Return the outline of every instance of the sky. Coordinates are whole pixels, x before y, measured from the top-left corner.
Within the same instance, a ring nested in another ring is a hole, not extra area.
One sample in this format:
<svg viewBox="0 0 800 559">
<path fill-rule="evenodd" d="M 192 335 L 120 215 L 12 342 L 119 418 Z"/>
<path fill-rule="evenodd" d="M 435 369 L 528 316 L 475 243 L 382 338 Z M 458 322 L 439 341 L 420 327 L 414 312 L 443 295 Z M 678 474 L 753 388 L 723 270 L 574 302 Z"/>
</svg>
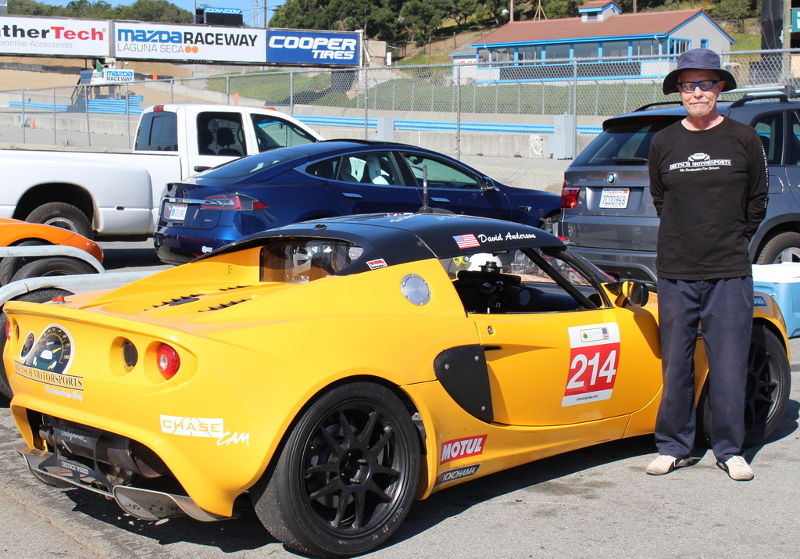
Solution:
<svg viewBox="0 0 800 559">
<path fill-rule="evenodd" d="M 255 27 L 264 27 L 264 15 L 265 4 L 268 14 L 268 19 L 272 17 L 276 8 L 284 3 L 284 0 L 168 0 L 172 3 L 183 9 L 193 13 L 196 6 L 200 7 L 204 6 L 222 8 L 237 8 L 243 11 L 244 24 Z M 124 5 L 131 5 L 135 0 L 105 0 L 113 6 Z M 38 0 L 51 5 L 65 6 L 70 0 Z"/>
</svg>

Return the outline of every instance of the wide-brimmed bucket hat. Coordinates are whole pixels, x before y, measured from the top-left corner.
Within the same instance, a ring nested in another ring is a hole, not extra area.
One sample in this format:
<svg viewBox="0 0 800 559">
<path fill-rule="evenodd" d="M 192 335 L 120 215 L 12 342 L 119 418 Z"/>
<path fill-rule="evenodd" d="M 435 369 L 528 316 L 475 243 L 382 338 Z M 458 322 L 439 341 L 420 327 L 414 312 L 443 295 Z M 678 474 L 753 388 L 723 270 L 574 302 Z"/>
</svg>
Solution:
<svg viewBox="0 0 800 559">
<path fill-rule="evenodd" d="M 679 57 L 676 69 L 670 72 L 664 79 L 662 89 L 665 95 L 677 92 L 677 81 L 680 74 L 687 70 L 707 70 L 715 72 L 725 82 L 722 92 L 733 90 L 737 87 L 736 80 L 730 72 L 721 68 L 720 59 L 717 53 L 712 50 L 701 48 L 684 51 Z"/>
</svg>

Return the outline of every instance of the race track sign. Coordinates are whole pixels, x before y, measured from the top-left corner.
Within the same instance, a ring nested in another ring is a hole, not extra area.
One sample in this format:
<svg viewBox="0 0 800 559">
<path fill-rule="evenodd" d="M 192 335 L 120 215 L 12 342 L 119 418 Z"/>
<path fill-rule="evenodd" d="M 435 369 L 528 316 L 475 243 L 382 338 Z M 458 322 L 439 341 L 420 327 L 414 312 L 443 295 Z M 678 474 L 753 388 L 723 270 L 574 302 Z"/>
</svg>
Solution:
<svg viewBox="0 0 800 559">
<path fill-rule="evenodd" d="M 267 35 L 267 63 L 272 64 L 292 64 L 320 66 L 324 65 L 341 66 L 358 66 L 360 61 L 361 43 L 361 34 L 357 33 L 325 32 L 270 29 Z"/>
<path fill-rule="evenodd" d="M 104 57 L 109 56 L 108 45 L 111 26 L 109 21 L 105 21 L 59 18 L 54 19 L 14 16 L 0 17 L 0 52 L 7 54 L 43 56 Z"/>
<path fill-rule="evenodd" d="M 185 61 L 263 63 L 266 46 L 266 33 L 265 29 L 166 25 L 143 23 L 116 22 L 114 29 L 114 56 L 119 59 L 161 60 L 165 61 L 180 60 Z"/>
</svg>

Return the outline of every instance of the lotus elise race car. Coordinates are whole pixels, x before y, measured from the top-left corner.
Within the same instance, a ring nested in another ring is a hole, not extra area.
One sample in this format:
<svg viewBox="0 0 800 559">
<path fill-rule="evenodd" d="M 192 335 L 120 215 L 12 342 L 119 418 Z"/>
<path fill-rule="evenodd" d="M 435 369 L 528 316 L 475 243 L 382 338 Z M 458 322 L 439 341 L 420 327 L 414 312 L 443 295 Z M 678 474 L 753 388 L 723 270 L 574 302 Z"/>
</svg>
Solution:
<svg viewBox="0 0 800 559">
<path fill-rule="evenodd" d="M 436 491 L 524 463 L 606 441 L 652 433 L 662 388 L 656 302 L 642 283 L 614 281 L 549 234 L 524 225 L 476 217 L 419 213 L 341 217 L 306 222 L 251 235 L 197 260 L 108 292 L 70 296 L 44 304 L 8 302 L 5 362 L 14 394 L 11 409 L 25 442 L 19 449 L 34 475 L 50 485 L 81 487 L 113 498 L 129 515 L 150 520 L 185 514 L 204 522 L 234 516 L 234 500 L 247 492 L 265 528 L 290 548 L 326 557 L 365 553 L 383 544 L 403 520 L 414 498 L 422 500 Z M 755 295 L 746 413 L 748 446 L 764 441 L 785 413 L 790 381 L 787 341 L 780 312 L 770 297 Z M 704 398 L 707 369 L 701 333 L 695 358 L 697 395 L 703 432 L 710 412 Z"/>
</svg>

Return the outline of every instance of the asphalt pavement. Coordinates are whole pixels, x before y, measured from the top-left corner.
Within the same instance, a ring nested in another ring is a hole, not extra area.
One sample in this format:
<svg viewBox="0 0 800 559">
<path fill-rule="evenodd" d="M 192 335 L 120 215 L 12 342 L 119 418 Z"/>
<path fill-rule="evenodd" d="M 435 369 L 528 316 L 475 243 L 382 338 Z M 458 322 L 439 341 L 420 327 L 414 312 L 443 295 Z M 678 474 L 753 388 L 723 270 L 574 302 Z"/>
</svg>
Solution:
<svg viewBox="0 0 800 559">
<path fill-rule="evenodd" d="M 779 428 L 766 444 L 746 451 L 756 473 L 753 482 L 733 482 L 717 466 L 709 450 L 700 456 L 700 462 L 662 477 L 647 476 L 643 470 L 655 453 L 652 436 L 616 441 L 546 459 L 444 490 L 423 501 L 414 503 L 407 518 L 386 547 L 363 557 L 388 558 L 615 558 L 800 558 L 800 525 L 797 508 L 800 501 L 800 437 L 797 430 L 800 407 L 800 359 L 792 359 L 793 383 L 789 405 Z M 0 402 L 0 557 L 80 559 L 90 558 L 245 559 L 295 557 L 263 529 L 250 507 L 237 519 L 207 524 L 183 518 L 153 524 L 124 515 L 114 503 L 87 491 L 51 488 L 35 480 L 13 448 L 21 442 L 6 402 Z M 793 355 L 800 356 L 800 340 L 792 340 Z"/>
</svg>

